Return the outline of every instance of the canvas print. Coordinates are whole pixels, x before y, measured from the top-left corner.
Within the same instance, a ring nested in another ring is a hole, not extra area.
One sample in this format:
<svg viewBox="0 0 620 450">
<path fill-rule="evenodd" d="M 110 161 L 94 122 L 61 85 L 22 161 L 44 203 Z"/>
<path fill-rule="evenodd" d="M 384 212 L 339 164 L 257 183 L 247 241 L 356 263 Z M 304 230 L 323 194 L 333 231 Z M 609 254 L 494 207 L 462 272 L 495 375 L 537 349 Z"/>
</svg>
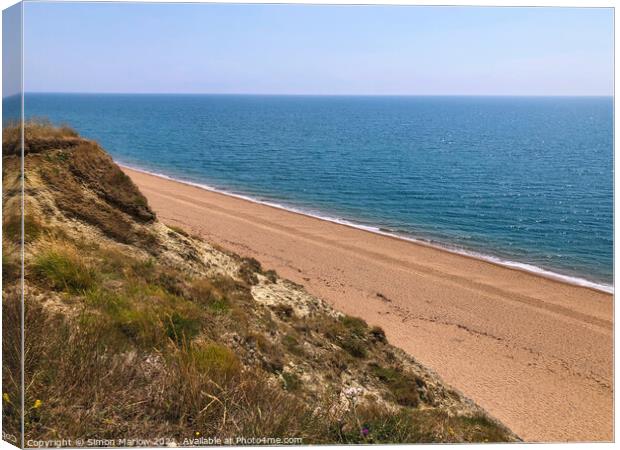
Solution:
<svg viewBox="0 0 620 450">
<path fill-rule="evenodd" d="M 613 292 L 613 8 L 521 7 L 23 1 L 3 11 L 2 224 L 2 439 L 18 447 L 118 447 L 539 442 L 613 442 Z"/>
</svg>

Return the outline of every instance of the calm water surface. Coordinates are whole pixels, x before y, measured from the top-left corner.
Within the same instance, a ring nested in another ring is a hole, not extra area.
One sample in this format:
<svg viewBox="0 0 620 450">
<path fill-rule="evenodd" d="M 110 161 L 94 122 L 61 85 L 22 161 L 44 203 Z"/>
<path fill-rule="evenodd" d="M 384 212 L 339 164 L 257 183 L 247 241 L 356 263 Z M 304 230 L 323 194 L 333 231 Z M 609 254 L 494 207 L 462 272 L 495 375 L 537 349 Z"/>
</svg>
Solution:
<svg viewBox="0 0 620 450">
<path fill-rule="evenodd" d="M 120 162 L 187 181 L 200 183 L 303 211 L 470 251 L 611 285 L 613 276 L 613 193 L 612 98 L 413 97 L 324 97 L 278 96 L 26 94 L 25 116 L 46 116 L 54 122 L 72 124 L 81 134 L 96 140 Z"/>
</svg>

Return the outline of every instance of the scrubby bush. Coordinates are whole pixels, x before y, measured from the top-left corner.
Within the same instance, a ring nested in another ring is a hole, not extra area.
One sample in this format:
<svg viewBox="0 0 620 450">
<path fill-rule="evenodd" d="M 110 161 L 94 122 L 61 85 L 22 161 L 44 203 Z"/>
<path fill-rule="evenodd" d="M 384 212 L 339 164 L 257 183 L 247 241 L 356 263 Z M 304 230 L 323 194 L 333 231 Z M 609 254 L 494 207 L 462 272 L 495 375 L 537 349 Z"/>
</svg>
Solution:
<svg viewBox="0 0 620 450">
<path fill-rule="evenodd" d="M 370 367 L 373 374 L 383 382 L 394 397 L 395 401 L 399 404 L 404 406 L 417 407 L 420 402 L 420 396 L 418 390 L 418 378 L 404 373 L 397 369 L 389 367 L 382 367 L 373 363 Z"/>
<path fill-rule="evenodd" d="M 22 220 L 21 215 L 15 214 L 6 214 L 3 223 L 3 236 L 14 242 L 21 242 L 22 228 Z M 39 237 L 43 229 L 41 222 L 38 218 L 30 214 L 26 214 L 24 217 L 24 240 L 25 244 L 29 244 Z"/>
<path fill-rule="evenodd" d="M 201 327 L 199 319 L 189 318 L 182 315 L 175 311 L 167 318 L 166 325 L 166 332 L 167 336 L 178 344 L 181 345 L 188 342 L 192 339 L 199 333 Z"/>
<path fill-rule="evenodd" d="M 258 279 L 255 273 L 262 273 L 262 268 L 260 262 L 254 258 L 242 258 L 239 268 L 239 276 L 246 284 L 250 285 L 254 285 L 258 283 Z"/>
<path fill-rule="evenodd" d="M 385 332 L 382 328 L 378 326 L 371 327 L 370 334 L 372 338 L 375 342 L 387 343 Z"/>
<path fill-rule="evenodd" d="M 97 275 L 95 271 L 77 252 L 74 248 L 60 244 L 56 244 L 40 253 L 34 260 L 31 269 L 36 276 L 48 283 L 56 290 L 63 290 L 75 293 L 79 293 L 85 291 L 94 286 L 97 280 Z"/>
<path fill-rule="evenodd" d="M 224 380 L 228 381 L 240 374 L 242 366 L 239 360 L 233 352 L 228 348 L 220 344 L 214 343 L 209 343 L 202 345 L 197 345 L 192 347 L 189 353 L 192 362 L 200 372 L 208 374 L 220 380 Z"/>
<path fill-rule="evenodd" d="M 367 356 L 367 348 L 369 344 L 367 341 L 368 326 L 364 320 L 350 316 L 344 315 L 334 322 L 323 325 L 325 335 L 331 340 L 336 343 L 351 355 L 357 358 L 363 358 Z"/>
</svg>

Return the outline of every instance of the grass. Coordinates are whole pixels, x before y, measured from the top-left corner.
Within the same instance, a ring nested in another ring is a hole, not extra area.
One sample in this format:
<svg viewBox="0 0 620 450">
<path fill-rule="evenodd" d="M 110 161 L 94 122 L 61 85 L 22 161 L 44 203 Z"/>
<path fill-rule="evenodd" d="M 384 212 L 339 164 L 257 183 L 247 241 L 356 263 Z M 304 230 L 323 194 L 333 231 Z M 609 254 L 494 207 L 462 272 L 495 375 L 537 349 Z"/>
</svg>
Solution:
<svg viewBox="0 0 620 450">
<path fill-rule="evenodd" d="M 67 125 L 54 126 L 47 118 L 32 118 L 25 122 L 24 132 L 26 140 L 30 138 L 43 139 L 78 138 L 78 133 L 71 127 Z"/>
<path fill-rule="evenodd" d="M 3 224 L 3 235 L 7 238 L 14 242 L 21 242 L 21 236 L 22 228 L 21 216 L 17 214 L 6 214 Z M 33 242 L 40 236 L 43 230 L 43 227 L 40 220 L 36 217 L 30 214 L 26 214 L 24 217 L 24 239 L 26 244 Z"/>
<path fill-rule="evenodd" d="M 300 378 L 296 374 L 289 372 L 283 372 L 282 377 L 284 381 L 285 388 L 289 391 L 296 391 L 300 389 L 302 382 Z"/>
<path fill-rule="evenodd" d="M 67 125 L 55 126 L 48 120 L 44 118 L 32 118 L 25 122 L 23 128 L 25 141 L 30 142 L 34 140 L 41 141 L 54 141 L 65 140 L 78 137 L 78 133 L 74 129 Z M 6 123 L 3 127 L 2 141 L 3 145 L 3 156 L 8 155 L 16 155 L 21 153 L 21 141 L 22 123 L 18 121 Z"/>
<path fill-rule="evenodd" d="M 175 296 L 163 290 L 160 286 L 133 281 L 123 290 L 121 295 L 125 302 L 122 306 L 115 310 L 108 310 L 109 317 L 112 321 L 125 335 L 133 340 L 136 344 L 145 349 L 152 348 L 164 349 L 170 341 L 179 346 L 186 345 L 198 335 L 207 322 L 207 316 L 190 302 L 180 297 Z"/>
<path fill-rule="evenodd" d="M 372 339 L 376 342 L 386 343 L 387 342 L 387 338 L 386 337 L 385 332 L 381 327 L 377 326 L 373 326 L 370 330 L 370 335 Z"/>
<path fill-rule="evenodd" d="M 408 406 L 402 411 L 387 410 L 371 403 L 353 409 L 340 416 L 332 415 L 335 398 L 327 397 L 309 401 L 305 396 L 305 386 L 296 374 L 285 368 L 279 355 L 283 353 L 300 358 L 309 358 L 301 351 L 301 333 L 322 332 L 345 346 L 348 338 L 372 347 L 370 339 L 377 332 L 360 319 L 344 316 L 338 319 L 324 318 L 317 324 L 294 328 L 301 319 L 280 311 L 289 333 L 284 335 L 281 346 L 275 345 L 263 333 L 247 332 L 247 324 L 242 324 L 235 314 L 255 315 L 247 286 L 223 276 L 188 278 L 178 271 L 160 265 L 153 258 L 135 259 L 116 251 L 89 245 L 89 260 L 79 254 L 74 245 L 55 243 L 41 247 L 32 275 L 41 286 L 50 285 L 81 300 L 85 307 L 76 319 L 49 314 L 33 297 L 28 299 L 26 315 L 27 349 L 26 438 L 52 438 L 56 429 L 62 429 L 66 436 L 95 436 L 99 438 L 117 438 L 145 431 L 180 439 L 198 431 L 203 435 L 234 436 L 300 436 L 308 443 L 433 442 L 439 439 L 459 441 L 504 438 L 494 434 L 498 428 L 478 417 L 466 422 L 443 416 L 422 415 L 413 409 L 416 380 L 392 368 L 369 366 L 371 374 L 381 380 L 399 404 Z M 244 346 L 264 356 L 262 366 L 248 367 L 234 348 L 221 341 L 225 333 L 247 333 Z M 227 299 L 227 313 L 212 308 L 223 298 Z M 97 274 L 82 280 L 77 274 L 90 273 L 89 267 L 98 267 Z M 16 414 L 7 404 L 4 408 L 7 424 Z M 280 373 L 282 384 L 270 382 L 269 373 Z M 279 326 L 267 318 L 257 323 Z M 19 337 L 6 338 L 8 346 Z M 80 377 L 75 377 L 75 367 L 80 367 Z"/>
<path fill-rule="evenodd" d="M 413 376 L 404 373 L 397 369 L 389 367 L 382 367 L 374 364 L 370 366 L 371 373 L 384 383 L 393 396 L 396 402 L 403 406 L 417 407 L 420 402 L 420 396 L 418 392 L 418 387 L 423 381 Z"/>
<path fill-rule="evenodd" d="M 353 357 L 358 358 L 366 358 L 368 351 L 367 351 L 369 344 L 368 339 L 368 325 L 364 320 L 346 315 L 344 315 L 335 322 L 326 324 L 325 328 L 323 331 L 328 338 L 337 344 Z"/>
<path fill-rule="evenodd" d="M 262 268 L 260 262 L 253 258 L 243 258 L 240 265 L 239 270 L 239 276 L 246 284 L 250 285 L 254 285 L 258 283 L 258 279 L 255 273 L 262 273 Z"/>
<path fill-rule="evenodd" d="M 35 258 L 31 268 L 32 272 L 38 277 L 46 281 L 53 289 L 60 290 L 65 290 L 72 293 L 81 293 L 93 287 L 97 279 L 97 275 L 95 271 L 77 252 L 74 248 L 60 244 L 56 244 L 42 252 Z"/>
<path fill-rule="evenodd" d="M 408 443 L 416 443 L 425 441 L 425 434 L 419 430 L 415 418 L 411 412 L 405 410 L 389 412 L 378 406 L 374 405 L 356 409 L 354 413 L 356 420 L 356 426 L 342 426 L 337 432 L 340 441 L 347 444 L 397 443 L 407 442 Z"/>
<path fill-rule="evenodd" d="M 362 337 L 366 333 L 368 329 L 368 325 L 363 319 L 346 315 L 344 315 L 340 320 L 343 326 L 347 329 L 353 334 L 357 336 Z"/>
<path fill-rule="evenodd" d="M 185 344 L 197 336 L 200 331 L 201 327 L 200 321 L 197 319 L 186 317 L 175 311 L 167 318 L 166 325 L 166 333 L 169 338 L 173 340 L 179 345 Z"/>
<path fill-rule="evenodd" d="M 129 177 L 112 161 L 111 157 L 102 150 L 96 144 L 89 141 L 82 141 L 79 146 L 72 150 L 68 162 L 68 168 L 76 179 L 99 196 L 102 201 L 106 203 L 111 210 L 118 209 L 128 214 L 135 220 L 141 223 L 151 222 L 155 216 L 148 206 L 148 202 Z"/>
<path fill-rule="evenodd" d="M 53 190 L 56 207 L 66 215 L 98 228 L 107 236 L 126 244 L 133 244 L 148 248 L 152 248 L 157 245 L 152 234 L 134 226 L 134 222 L 141 223 L 151 223 L 155 217 L 146 200 L 130 179 L 96 143 L 78 137 L 76 133 L 69 128 L 55 127 L 44 121 L 35 121 L 26 123 L 26 146 L 29 150 L 28 157 L 25 162 L 28 174 L 37 174 L 46 186 Z M 3 137 L 12 142 L 19 129 L 12 128 L 4 131 Z M 26 188 L 32 187 L 30 180 L 25 179 Z M 7 151 L 11 153 L 11 145 L 7 144 Z"/>
<path fill-rule="evenodd" d="M 302 436 L 307 442 L 322 441 L 328 424 L 319 417 L 315 417 L 305 403 L 267 382 L 261 373 L 244 371 L 234 352 L 219 343 L 174 348 L 166 358 L 154 358 L 139 350 L 115 356 L 110 346 L 118 337 L 113 333 L 114 327 L 103 326 L 101 318 L 83 318 L 79 326 L 50 316 L 38 305 L 32 304 L 28 307 L 26 327 L 30 336 L 27 361 L 28 385 L 25 402 L 29 410 L 26 419 L 27 437 L 53 438 L 55 429 L 62 429 L 64 436 L 108 438 L 119 438 L 149 430 L 163 436 L 181 439 L 199 431 L 204 435 L 233 436 L 237 435 L 256 436 Z M 75 367 L 80 367 L 80 377 L 75 377 Z M 38 399 L 40 406 L 32 410 Z M 91 326 L 94 319 L 99 326 Z"/>
<path fill-rule="evenodd" d="M 71 292 L 83 293 L 83 300 L 86 305 L 104 314 L 112 326 L 140 348 L 165 348 L 168 343 L 172 342 L 179 346 L 185 345 L 197 336 L 206 324 L 207 316 L 195 303 L 179 295 L 182 290 L 180 286 L 172 282 L 175 278 L 167 269 L 156 267 L 152 259 L 134 260 L 116 252 L 91 249 L 91 254 L 103 257 L 102 264 L 98 264 L 99 270 L 96 277 L 81 285 L 82 289 L 71 288 L 74 283 L 66 283 L 67 276 L 59 277 L 58 272 L 74 275 L 76 267 L 83 267 L 81 273 L 87 273 L 83 262 L 75 262 L 71 265 L 66 264 L 68 257 L 59 258 L 57 249 L 44 254 L 35 260 L 40 263 L 35 266 L 40 273 L 42 267 L 55 269 L 45 272 L 50 279 L 49 271 L 53 274 L 52 279 L 60 278 L 63 280 L 52 284 Z M 107 287 L 110 281 L 116 281 L 112 288 Z M 60 265 L 56 264 L 59 259 L 64 262 Z M 72 270 L 64 270 L 66 266 L 70 266 Z M 40 259 L 46 264 L 41 265 Z"/>
<path fill-rule="evenodd" d="M 442 411 L 432 409 L 420 410 L 403 409 L 395 411 L 388 411 L 376 404 L 358 408 L 352 412 L 357 426 L 345 425 L 335 432 L 339 441 L 346 444 L 409 443 L 429 443 L 442 442 L 446 443 L 481 442 L 504 442 L 506 437 L 496 424 L 484 416 L 478 415 L 471 417 L 461 417 Z"/>
<path fill-rule="evenodd" d="M 7 240 L 3 241 L 2 256 L 2 273 L 3 283 L 8 285 L 19 280 L 21 276 L 21 254 L 19 245 Z"/>
<path fill-rule="evenodd" d="M 304 354 L 303 348 L 301 346 L 298 340 L 291 334 L 287 334 L 282 337 L 282 343 L 286 350 L 287 350 L 294 355 L 301 356 Z"/>
<path fill-rule="evenodd" d="M 242 366 L 235 354 L 228 348 L 222 345 L 215 343 L 208 343 L 208 344 L 192 347 L 189 352 L 189 356 L 193 359 L 192 363 L 196 365 L 197 369 L 202 372 L 210 375 L 218 379 L 228 381 L 240 375 Z"/>
<path fill-rule="evenodd" d="M 210 280 L 204 278 L 200 278 L 191 284 L 189 295 L 194 301 L 209 308 L 213 312 L 222 314 L 230 311 L 231 307 L 231 303 L 224 293 L 225 289 L 218 287 Z"/>
<path fill-rule="evenodd" d="M 21 400 L 22 396 L 21 381 L 21 364 L 22 360 L 21 337 L 21 324 L 22 307 L 20 290 L 16 287 L 10 288 L 5 278 L 3 284 L 2 325 L 2 386 L 3 390 L 2 413 L 2 425 L 4 433 L 10 434 L 16 437 L 21 435 Z"/>
</svg>

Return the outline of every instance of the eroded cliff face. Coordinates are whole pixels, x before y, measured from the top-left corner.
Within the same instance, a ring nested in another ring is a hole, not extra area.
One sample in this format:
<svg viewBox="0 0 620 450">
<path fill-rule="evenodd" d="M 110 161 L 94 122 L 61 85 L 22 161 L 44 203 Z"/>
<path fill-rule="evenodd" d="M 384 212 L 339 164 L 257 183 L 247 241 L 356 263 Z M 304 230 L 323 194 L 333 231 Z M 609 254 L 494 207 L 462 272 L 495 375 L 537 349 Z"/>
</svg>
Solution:
<svg viewBox="0 0 620 450">
<path fill-rule="evenodd" d="M 343 315 L 254 260 L 241 257 L 158 221 L 143 195 L 97 143 L 79 137 L 73 130 L 32 122 L 26 128 L 25 187 L 25 317 L 26 439 L 132 438 L 157 435 L 181 445 L 202 444 L 201 437 L 237 438 L 241 437 L 302 438 L 304 443 L 515 441 L 516 437 L 472 402 L 444 384 L 438 376 L 386 341 L 383 331 L 357 318 Z M 19 258 L 20 221 L 19 210 L 19 158 L 14 150 L 16 132 L 5 130 L 3 254 L 5 322 L 9 325 L 19 317 Z M 18 420 L 18 381 L 5 369 L 3 413 L 8 424 Z M 6 345 L 19 347 L 18 334 L 5 336 Z"/>
</svg>

